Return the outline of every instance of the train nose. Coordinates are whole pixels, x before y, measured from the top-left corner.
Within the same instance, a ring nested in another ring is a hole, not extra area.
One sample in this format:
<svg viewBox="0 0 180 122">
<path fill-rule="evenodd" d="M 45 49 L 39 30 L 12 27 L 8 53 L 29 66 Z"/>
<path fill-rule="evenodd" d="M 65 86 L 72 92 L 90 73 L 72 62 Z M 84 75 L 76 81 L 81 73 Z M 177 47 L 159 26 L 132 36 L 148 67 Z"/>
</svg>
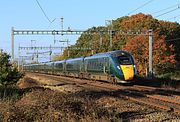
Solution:
<svg viewBox="0 0 180 122">
<path fill-rule="evenodd" d="M 120 65 L 121 69 L 123 73 L 125 81 L 126 80 L 132 80 L 134 77 L 134 70 L 133 65 Z"/>
</svg>

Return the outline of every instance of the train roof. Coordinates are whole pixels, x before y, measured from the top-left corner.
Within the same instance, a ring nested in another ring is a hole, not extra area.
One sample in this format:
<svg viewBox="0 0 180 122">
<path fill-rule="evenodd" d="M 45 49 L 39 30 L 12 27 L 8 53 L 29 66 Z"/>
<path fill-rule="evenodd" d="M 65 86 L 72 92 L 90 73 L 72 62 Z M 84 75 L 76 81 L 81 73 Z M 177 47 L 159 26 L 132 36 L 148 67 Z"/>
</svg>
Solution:
<svg viewBox="0 0 180 122">
<path fill-rule="evenodd" d="M 132 55 L 126 51 L 121 50 L 117 50 L 115 51 L 106 52 L 102 53 L 98 53 L 91 56 L 84 57 L 84 56 L 76 58 L 72 58 L 63 60 L 55 61 L 42 62 L 38 64 L 31 64 L 25 65 L 23 66 L 27 66 L 32 65 L 30 66 L 35 65 L 48 64 L 55 63 L 59 63 L 71 61 L 80 60 L 93 58 L 104 57 L 116 56 L 116 53 L 119 57 L 120 52 L 123 56 L 125 54 Z"/>
<path fill-rule="evenodd" d="M 129 54 L 129 55 L 131 54 L 125 51 L 119 50 L 115 50 L 117 51 L 112 51 L 103 53 L 99 53 L 91 56 L 85 57 L 87 58 L 91 58 L 95 57 L 93 58 L 98 57 L 107 57 L 112 56 L 116 54 L 122 53 L 123 54 Z"/>
<path fill-rule="evenodd" d="M 79 60 L 83 60 L 85 58 L 83 57 L 79 57 L 77 58 L 71 58 L 66 60 L 66 62 L 71 61 Z"/>
<path fill-rule="evenodd" d="M 67 60 L 59 60 L 55 61 L 52 62 L 56 63 L 62 63 L 66 61 Z"/>
</svg>

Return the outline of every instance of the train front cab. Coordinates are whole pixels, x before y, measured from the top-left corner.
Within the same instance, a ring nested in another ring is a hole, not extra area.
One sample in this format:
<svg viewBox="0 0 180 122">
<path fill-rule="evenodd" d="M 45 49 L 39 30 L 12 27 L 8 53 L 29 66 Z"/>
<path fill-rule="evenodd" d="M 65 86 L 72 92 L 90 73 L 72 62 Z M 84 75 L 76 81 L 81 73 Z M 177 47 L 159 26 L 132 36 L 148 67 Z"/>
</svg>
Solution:
<svg viewBox="0 0 180 122">
<path fill-rule="evenodd" d="M 128 53 L 123 51 L 121 52 L 119 52 L 114 55 L 113 54 L 113 58 L 115 62 L 115 75 L 117 78 L 117 82 L 125 83 L 129 83 L 128 82 L 133 80 L 135 77 L 137 73 L 136 68 L 133 57 Z"/>
</svg>

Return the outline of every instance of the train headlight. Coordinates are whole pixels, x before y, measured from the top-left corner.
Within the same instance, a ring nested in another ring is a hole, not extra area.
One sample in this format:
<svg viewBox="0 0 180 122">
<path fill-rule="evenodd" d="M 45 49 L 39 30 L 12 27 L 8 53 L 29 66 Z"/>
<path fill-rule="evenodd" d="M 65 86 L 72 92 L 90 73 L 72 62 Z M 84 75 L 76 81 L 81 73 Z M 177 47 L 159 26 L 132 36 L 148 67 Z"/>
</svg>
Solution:
<svg viewBox="0 0 180 122">
<path fill-rule="evenodd" d="M 117 67 L 120 71 L 120 66 L 118 66 Z"/>
<path fill-rule="evenodd" d="M 134 69 L 134 73 L 136 76 L 137 72 L 136 65 L 133 65 Z"/>
</svg>

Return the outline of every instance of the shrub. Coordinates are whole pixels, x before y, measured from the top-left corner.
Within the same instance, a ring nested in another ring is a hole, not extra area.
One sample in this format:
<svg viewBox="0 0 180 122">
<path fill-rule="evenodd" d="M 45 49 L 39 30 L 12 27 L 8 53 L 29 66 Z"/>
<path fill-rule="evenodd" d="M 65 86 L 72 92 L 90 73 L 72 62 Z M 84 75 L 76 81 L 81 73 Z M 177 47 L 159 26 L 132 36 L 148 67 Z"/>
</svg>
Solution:
<svg viewBox="0 0 180 122">
<path fill-rule="evenodd" d="M 0 85 L 4 86 L 8 86 L 7 85 L 16 83 L 23 75 L 23 74 L 18 71 L 16 67 L 13 67 L 12 63 L 10 61 L 10 56 L 8 54 L 1 51 L 0 54 Z"/>
</svg>

